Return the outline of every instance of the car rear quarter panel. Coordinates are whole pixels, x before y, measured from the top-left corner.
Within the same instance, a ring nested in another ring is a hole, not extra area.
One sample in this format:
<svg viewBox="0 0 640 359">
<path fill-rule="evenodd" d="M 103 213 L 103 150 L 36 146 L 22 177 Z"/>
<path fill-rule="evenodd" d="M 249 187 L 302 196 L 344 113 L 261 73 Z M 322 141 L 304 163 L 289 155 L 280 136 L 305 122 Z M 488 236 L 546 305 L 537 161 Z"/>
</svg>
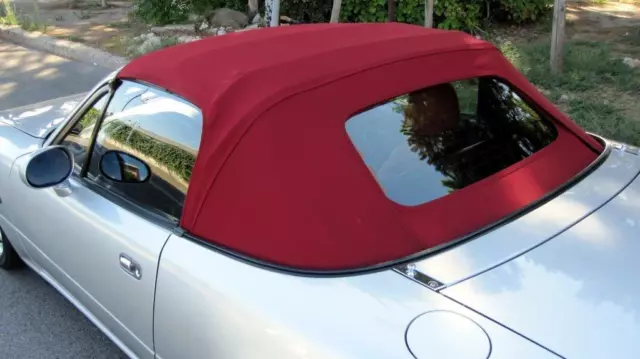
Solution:
<svg viewBox="0 0 640 359">
<path fill-rule="evenodd" d="M 624 150 L 616 149 L 612 147 L 611 151 L 604 152 L 596 168 L 559 195 L 530 212 L 503 225 L 481 236 L 415 263 L 417 270 L 442 283 L 444 287 L 453 285 L 508 261 L 537 246 L 588 216 L 630 184 L 637 175 L 640 168 L 640 157 Z"/>
<path fill-rule="evenodd" d="M 600 358 L 633 359 L 640 358 L 640 317 L 640 286 L 636 283 L 640 265 L 638 258 L 640 245 L 640 179 L 636 178 L 630 185 L 594 213 L 549 241 L 512 260 L 475 277 L 445 289 L 444 294 L 502 323 L 519 332 L 529 336 L 567 358 L 595 359 Z M 549 216 L 546 221 L 552 222 L 555 217 Z"/>
<path fill-rule="evenodd" d="M 208 358 L 276 358 L 280 359 L 299 358 L 365 358 L 370 359 L 383 358 L 406 359 L 415 358 L 407 348 L 405 333 L 410 322 L 423 313 L 434 310 L 452 311 L 473 320 L 485 330 L 490 339 L 491 358 L 557 358 L 553 354 L 456 303 L 392 271 L 385 271 L 364 275 L 336 278 L 317 278 L 294 276 L 262 269 L 228 257 L 208 247 L 185 238 L 172 235 L 164 249 L 160 263 L 157 280 L 154 325 L 155 346 L 158 357 L 163 359 L 180 358 L 201 359 Z M 441 341 L 454 345 L 471 345 L 454 333 L 435 330 L 423 333 L 426 344 Z M 484 359 L 487 353 L 477 353 Z"/>
</svg>

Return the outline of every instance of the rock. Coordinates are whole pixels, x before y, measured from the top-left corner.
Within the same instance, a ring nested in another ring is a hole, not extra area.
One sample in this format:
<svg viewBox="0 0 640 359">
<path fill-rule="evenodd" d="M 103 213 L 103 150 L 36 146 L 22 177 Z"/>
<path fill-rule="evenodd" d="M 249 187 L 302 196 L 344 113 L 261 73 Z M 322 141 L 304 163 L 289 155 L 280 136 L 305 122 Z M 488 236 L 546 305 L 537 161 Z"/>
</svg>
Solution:
<svg viewBox="0 0 640 359">
<path fill-rule="evenodd" d="M 226 28 L 222 27 L 217 30 L 216 35 L 225 35 L 227 32 Z"/>
<path fill-rule="evenodd" d="M 253 18 L 251 22 L 251 24 L 260 24 L 262 20 L 262 18 L 260 14 L 258 14 L 260 13 L 256 14 Z"/>
<path fill-rule="evenodd" d="M 150 52 L 159 48 L 162 46 L 162 42 L 160 37 L 155 37 L 155 36 L 146 40 L 138 49 L 138 53 L 144 54 Z"/>
<path fill-rule="evenodd" d="M 188 19 L 189 22 L 194 23 L 201 21 L 202 21 L 202 17 L 200 15 L 191 13 L 193 14 L 189 14 Z"/>
<path fill-rule="evenodd" d="M 201 39 L 200 37 L 196 36 L 180 36 L 176 39 L 181 43 L 186 43 L 196 41 Z"/>
<path fill-rule="evenodd" d="M 241 30 L 245 30 L 258 29 L 260 27 L 259 24 L 253 24 L 248 26 Z"/>
<path fill-rule="evenodd" d="M 185 34 L 190 35 L 195 33 L 194 25 L 167 25 L 169 26 L 155 27 L 151 28 L 152 33 L 159 35 L 174 35 Z"/>
<path fill-rule="evenodd" d="M 571 100 L 572 98 L 571 96 L 566 94 L 562 94 L 559 99 L 560 102 L 565 103 Z"/>
<path fill-rule="evenodd" d="M 547 90 L 548 89 L 538 88 L 539 90 L 544 96 L 549 97 L 551 96 L 551 91 Z"/>
<path fill-rule="evenodd" d="M 249 19 L 247 15 L 241 12 L 226 8 L 221 8 L 213 11 L 206 16 L 206 20 L 210 28 L 215 27 L 222 27 L 226 28 L 229 27 L 233 29 L 240 29 L 246 27 L 249 23 Z"/>
<path fill-rule="evenodd" d="M 640 60 L 631 58 L 630 57 L 626 57 L 623 59 L 623 63 L 628 66 L 632 68 L 639 68 L 640 66 Z"/>
</svg>

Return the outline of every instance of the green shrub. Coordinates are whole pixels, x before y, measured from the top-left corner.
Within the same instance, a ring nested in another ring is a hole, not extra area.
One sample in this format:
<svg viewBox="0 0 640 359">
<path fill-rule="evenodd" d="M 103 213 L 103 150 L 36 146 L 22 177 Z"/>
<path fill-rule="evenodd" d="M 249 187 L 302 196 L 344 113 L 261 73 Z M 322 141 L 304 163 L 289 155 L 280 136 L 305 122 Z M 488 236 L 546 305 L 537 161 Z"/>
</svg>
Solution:
<svg viewBox="0 0 640 359">
<path fill-rule="evenodd" d="M 480 22 L 482 18 L 482 3 L 475 0 L 438 0 L 434 6 L 434 20 L 438 28 L 452 29 L 473 30 L 480 26 Z M 388 16 L 388 5 L 387 0 L 343 0 L 341 12 L 341 17 L 342 21 L 354 22 L 382 22 L 387 20 Z M 424 16 L 425 9 L 424 0 L 396 0 L 396 18 L 399 22 L 415 24 L 424 24 Z"/>
<path fill-rule="evenodd" d="M 554 0 L 488 0 L 484 1 L 474 0 L 437 0 L 434 5 L 434 23 L 439 28 L 472 31 L 482 27 L 485 15 L 496 20 L 517 23 L 536 21 L 549 12 Z M 351 22 L 379 22 L 386 21 L 388 14 L 388 5 L 387 0 L 343 0 L 341 15 L 341 20 Z M 425 7 L 424 0 L 396 0 L 396 17 L 399 22 L 418 24 L 423 24 Z"/>
<path fill-rule="evenodd" d="M 405 23 L 418 24 L 424 24 L 425 7 L 424 0 L 404 0 L 397 2 L 396 11 L 396 15 L 397 21 Z"/>
<path fill-rule="evenodd" d="M 469 31 L 473 31 L 481 27 L 483 3 L 476 0 L 439 0 L 434 5 L 434 22 L 436 22 L 438 28 L 464 30 Z"/>
<path fill-rule="evenodd" d="M 154 25 L 163 25 L 182 22 L 188 19 L 188 15 L 192 8 L 192 4 L 186 0 L 133 0 L 136 7 L 134 17 L 141 20 L 146 23 Z"/>
<path fill-rule="evenodd" d="M 293 19 L 300 20 L 307 22 L 329 22 L 332 5 L 332 0 L 281 0 L 281 5 L 280 14 L 288 16 Z"/>
<path fill-rule="evenodd" d="M 341 22 L 381 22 L 387 20 L 387 4 L 386 0 L 343 0 L 341 11 Z"/>
<path fill-rule="evenodd" d="M 522 23 L 535 21 L 548 14 L 552 8 L 553 0 L 499 0 L 494 3 L 494 7 L 503 13 L 506 21 L 517 23 Z"/>
<path fill-rule="evenodd" d="M 215 9 L 220 8 L 228 8 L 239 11 L 243 12 L 247 12 L 247 0 L 190 0 L 191 10 L 196 14 L 205 14 Z"/>
<path fill-rule="evenodd" d="M 484 16 L 495 20 L 519 23 L 536 21 L 549 12 L 553 0 L 437 0 L 434 6 L 434 22 L 438 28 L 474 31 L 482 27 Z M 174 23 L 184 21 L 190 12 L 204 14 L 216 8 L 225 7 L 244 12 L 248 10 L 246 0 L 135 0 L 138 6 L 136 13 L 139 18 L 148 23 L 157 24 Z M 341 22 L 385 22 L 388 17 L 388 0 L 343 0 L 341 12 Z M 307 22 L 328 22 L 330 16 L 333 0 L 281 0 L 281 14 Z M 396 0 L 396 18 L 400 23 L 424 24 L 425 0 Z M 261 9 L 264 12 L 264 1 L 260 1 Z"/>
<path fill-rule="evenodd" d="M 350 22 L 383 22 L 387 20 L 388 16 L 388 5 L 387 0 L 343 0 L 341 11 L 341 21 Z M 405 23 L 420 24 L 424 23 L 424 0 L 397 0 L 396 5 L 396 17 L 397 21 Z"/>
</svg>

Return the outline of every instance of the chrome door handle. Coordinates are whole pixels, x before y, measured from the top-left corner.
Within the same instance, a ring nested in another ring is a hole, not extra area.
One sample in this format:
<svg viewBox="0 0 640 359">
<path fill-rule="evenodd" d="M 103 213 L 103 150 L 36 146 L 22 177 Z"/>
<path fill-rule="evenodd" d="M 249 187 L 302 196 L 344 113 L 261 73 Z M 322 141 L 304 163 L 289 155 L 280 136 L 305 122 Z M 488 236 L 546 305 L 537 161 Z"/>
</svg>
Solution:
<svg viewBox="0 0 640 359">
<path fill-rule="evenodd" d="M 141 270 L 139 265 L 129 257 L 128 256 L 124 254 L 120 254 L 119 260 L 121 268 L 126 272 L 138 280 L 141 279 Z"/>
</svg>

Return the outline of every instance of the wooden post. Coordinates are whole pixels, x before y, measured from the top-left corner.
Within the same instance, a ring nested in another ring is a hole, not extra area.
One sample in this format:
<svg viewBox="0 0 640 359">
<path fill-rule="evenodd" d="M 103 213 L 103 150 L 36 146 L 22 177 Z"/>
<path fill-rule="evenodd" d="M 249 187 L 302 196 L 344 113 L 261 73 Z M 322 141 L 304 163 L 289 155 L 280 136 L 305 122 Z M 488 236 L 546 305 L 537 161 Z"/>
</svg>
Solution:
<svg viewBox="0 0 640 359">
<path fill-rule="evenodd" d="M 395 22 L 396 20 L 396 7 L 395 0 L 388 0 L 388 21 L 391 22 Z"/>
<path fill-rule="evenodd" d="M 564 53 L 563 48 L 565 36 L 565 0 L 554 0 L 552 35 L 551 42 L 551 56 L 550 61 L 551 69 L 554 74 L 560 73 L 562 71 L 563 63 L 563 57 Z"/>
<path fill-rule="evenodd" d="M 333 4 L 332 9 L 330 21 L 332 23 L 338 23 L 340 18 L 341 6 L 342 0 L 333 0 Z"/>
<path fill-rule="evenodd" d="M 276 27 L 280 25 L 280 0 L 271 0 L 272 2 L 272 10 L 271 8 L 272 15 L 270 23 L 270 27 Z"/>
<path fill-rule="evenodd" d="M 434 0 L 425 0 L 425 27 L 430 28 L 434 27 L 433 26 L 433 18 Z"/>
</svg>

